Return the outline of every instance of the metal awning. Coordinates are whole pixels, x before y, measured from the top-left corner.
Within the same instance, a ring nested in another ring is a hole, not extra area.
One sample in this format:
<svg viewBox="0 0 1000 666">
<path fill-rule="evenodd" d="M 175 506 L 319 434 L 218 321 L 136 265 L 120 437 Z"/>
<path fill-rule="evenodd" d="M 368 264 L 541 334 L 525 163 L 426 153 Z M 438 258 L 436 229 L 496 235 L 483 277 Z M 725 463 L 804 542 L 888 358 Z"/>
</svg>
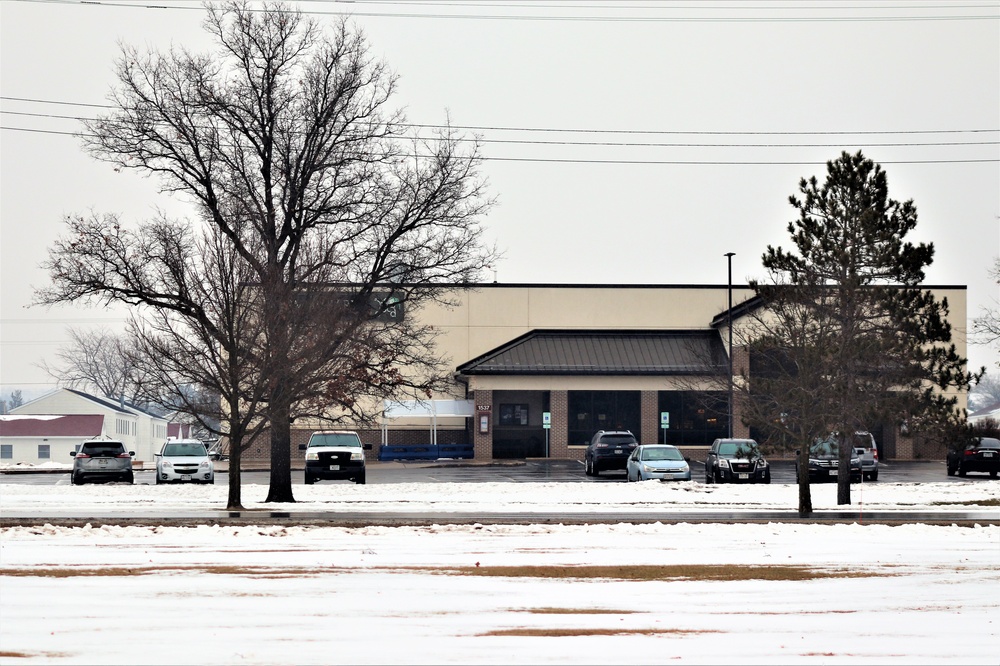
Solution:
<svg viewBox="0 0 1000 666">
<path fill-rule="evenodd" d="M 714 330 L 678 331 L 617 330 L 613 331 L 573 330 L 534 330 L 456 368 L 462 375 L 651 375 L 714 374 L 727 369 L 728 360 L 719 333 Z"/>
</svg>

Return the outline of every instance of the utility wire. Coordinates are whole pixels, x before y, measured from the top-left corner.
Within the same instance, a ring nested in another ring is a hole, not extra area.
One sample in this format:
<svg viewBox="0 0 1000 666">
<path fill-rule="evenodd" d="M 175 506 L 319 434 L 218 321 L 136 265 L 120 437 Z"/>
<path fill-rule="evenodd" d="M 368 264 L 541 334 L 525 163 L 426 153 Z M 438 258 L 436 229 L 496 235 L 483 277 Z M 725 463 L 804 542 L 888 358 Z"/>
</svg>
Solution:
<svg viewBox="0 0 1000 666">
<path fill-rule="evenodd" d="M 689 17 L 637 16 L 609 16 L 506 14 L 480 14 L 474 13 L 452 14 L 357 11 L 353 9 L 345 10 L 294 9 L 304 14 L 375 18 L 500 20 L 513 21 L 645 23 L 812 23 L 945 21 L 1000 20 L 1000 15 L 966 15 L 834 16 L 693 16 Z M 104 1 L 100 0 L 5 0 L 11 2 L 58 5 L 73 5 L 91 8 L 96 7 L 185 11 L 202 10 L 201 5 L 171 5 L 164 2 L 157 4 Z M 755 6 L 741 8 L 737 6 L 725 7 L 727 11 L 752 11 L 780 9 L 786 11 L 813 11 L 809 5 L 790 5 L 778 8 Z M 852 10 L 898 11 L 894 6 L 852 6 Z M 448 6 L 460 9 L 481 7 L 479 5 L 457 4 Z M 975 5 L 962 8 L 990 10 L 994 7 Z M 934 5 L 933 10 L 951 9 L 951 5 Z M 589 5 L 563 7 L 567 9 L 590 9 Z M 840 7 L 833 5 L 822 10 L 841 11 Z M 511 5 L 518 9 L 529 9 L 532 5 Z M 698 5 L 698 11 L 709 11 L 715 9 Z M 669 7 L 651 7 L 643 10 L 672 9 Z M 918 6 L 907 6 L 907 10 L 922 8 Z M 349 2 L 352 7 L 361 3 Z M 250 8 L 255 12 L 265 10 Z"/>
<path fill-rule="evenodd" d="M 985 128 L 921 130 L 799 131 L 705 131 L 568 128 L 520 127 L 400 123 L 399 126 L 421 129 L 449 129 L 471 131 L 491 131 L 541 133 L 616 134 L 629 135 L 742 136 L 835 136 L 856 135 L 860 136 L 885 135 L 957 134 L 964 133 L 993 133 L 1000 132 L 1000 128 Z M 116 108 L 110 105 L 6 96 L 0 96 L 0 100 L 32 103 L 77 106 L 108 109 Z M 55 114 L 38 114 L 23 112 L 0 111 L 12 115 L 34 115 L 61 119 L 86 120 L 91 119 L 79 116 L 67 116 Z"/>
</svg>

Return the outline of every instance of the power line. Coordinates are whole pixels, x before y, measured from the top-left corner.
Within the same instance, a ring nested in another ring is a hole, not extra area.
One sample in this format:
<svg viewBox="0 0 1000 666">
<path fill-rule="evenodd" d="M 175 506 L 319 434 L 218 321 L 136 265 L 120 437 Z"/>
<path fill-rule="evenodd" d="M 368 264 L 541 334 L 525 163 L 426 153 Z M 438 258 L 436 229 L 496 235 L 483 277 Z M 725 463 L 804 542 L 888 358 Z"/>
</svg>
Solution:
<svg viewBox="0 0 1000 666">
<path fill-rule="evenodd" d="M 607 141 L 555 140 L 521 139 L 497 139 L 478 137 L 476 138 L 458 138 L 457 142 L 476 142 L 484 144 L 531 145 L 550 146 L 626 147 L 711 148 L 828 148 L 841 146 L 843 144 L 801 143 L 678 143 L 656 142 Z M 1000 145 L 1000 141 L 938 141 L 939 142 L 873 143 L 865 143 L 869 147 L 941 147 L 964 146 L 983 146 Z M 23 112 L 0 111 L 0 114 L 67 120 L 86 121 L 97 120 L 94 118 Z M 405 126 L 416 128 L 433 129 L 438 126 L 412 125 Z M 504 131 L 518 131 L 506 127 Z M 418 135 L 417 139 L 429 139 Z"/>
<path fill-rule="evenodd" d="M 848 136 L 953 134 L 972 133 L 993 133 L 1000 132 L 1000 128 L 938 129 L 926 130 L 873 130 L 795 131 L 729 131 L 618 129 L 533 127 L 520 127 L 473 125 L 450 125 L 411 123 L 399 123 L 398 126 L 422 129 L 448 129 L 470 131 L 490 131 L 540 133 L 613 134 L 630 135 L 735 136 Z M 0 100 L 42 104 L 67 105 L 109 109 L 115 109 L 110 105 L 102 105 L 78 102 L 7 96 L 0 96 Z M 27 112 L 1 111 L 11 115 L 36 115 L 42 117 L 48 116 L 59 119 L 88 120 L 91 118 L 79 116 L 64 116 L 56 114 L 38 114 Z"/>
<path fill-rule="evenodd" d="M 302 14 L 374 18 L 500 20 L 513 21 L 579 22 L 708 23 L 811 23 L 944 21 L 964 21 L 997 20 L 1000 15 L 946 14 L 942 15 L 800 16 L 608 16 L 521 14 L 441 13 L 408 13 L 396 11 L 370 12 L 353 9 L 356 5 L 377 3 L 348 2 L 336 4 L 348 4 L 353 8 L 341 10 L 298 9 Z M 119 2 L 100 0 L 6 0 L 15 2 L 56 5 L 72 5 L 90 8 L 100 7 L 157 10 L 202 10 L 201 6 L 181 4 L 166 4 L 169 0 L 158 3 Z M 847 8 L 834 5 L 813 7 L 799 3 L 784 7 L 756 6 L 739 6 L 709 7 L 702 5 L 682 7 L 626 7 L 630 9 L 654 10 L 695 9 L 702 11 L 789 11 L 793 12 L 822 11 L 841 11 Z M 533 5 L 526 4 L 520 5 L 453 3 L 446 4 L 434 3 L 434 6 L 445 6 L 458 9 L 501 8 L 530 9 Z M 611 6 L 569 5 L 545 5 L 545 9 L 607 9 Z M 900 11 L 894 5 L 880 6 L 850 6 L 850 10 Z M 989 10 L 995 7 L 988 5 L 961 5 L 962 9 Z M 934 11 L 959 8 L 945 4 L 929 6 Z M 907 5 L 906 10 L 925 9 L 918 5 Z M 252 7 L 253 12 L 264 11 Z"/>
<path fill-rule="evenodd" d="M 762 166 L 805 166 L 825 164 L 825 160 L 795 161 L 785 161 L 697 160 L 645 160 L 599 159 L 549 158 L 481 156 L 477 158 L 485 162 L 513 162 L 579 164 L 638 165 L 657 165 Z M 963 164 L 1000 162 L 1000 158 L 983 159 L 879 160 L 880 164 Z M 18 131 L 78 137 L 82 135 L 67 132 L 0 126 L 0 130 Z M 420 158 L 431 158 L 433 155 L 403 155 L 403 157 Z M 978 145 L 976 144 L 957 144 L 961 145 Z"/>
</svg>

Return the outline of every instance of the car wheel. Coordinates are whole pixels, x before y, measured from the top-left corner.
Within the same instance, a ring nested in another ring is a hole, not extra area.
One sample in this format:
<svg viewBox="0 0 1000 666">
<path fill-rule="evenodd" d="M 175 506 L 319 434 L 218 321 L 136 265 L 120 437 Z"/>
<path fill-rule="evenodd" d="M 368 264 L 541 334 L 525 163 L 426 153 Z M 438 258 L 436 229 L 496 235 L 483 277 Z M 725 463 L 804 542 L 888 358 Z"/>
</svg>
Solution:
<svg viewBox="0 0 1000 666">
<path fill-rule="evenodd" d="M 159 485 L 162 483 L 159 472 L 158 471 L 154 473 L 154 483 L 155 485 Z"/>
<path fill-rule="evenodd" d="M 72 473 L 71 481 L 72 485 L 82 485 L 84 482 L 82 475 L 76 472 Z"/>
<path fill-rule="evenodd" d="M 875 471 L 870 474 L 870 480 L 873 481 L 877 481 L 878 479 L 878 471 Z"/>
<path fill-rule="evenodd" d="M 310 475 L 306 475 L 304 478 L 304 482 L 306 485 L 310 485 L 315 483 L 316 479 Z"/>
<path fill-rule="evenodd" d="M 588 458 L 589 459 L 585 459 L 585 472 L 586 476 L 593 476 L 592 465 L 590 459 Z"/>
<path fill-rule="evenodd" d="M 128 472 L 123 478 L 124 482 L 125 482 L 129 484 L 134 484 L 134 473 L 132 472 Z"/>
<path fill-rule="evenodd" d="M 998 471 L 994 470 L 995 471 L 990 471 L 989 474 L 990 478 L 997 478 L 998 474 Z"/>
<path fill-rule="evenodd" d="M 214 474 L 211 478 L 206 481 L 207 484 L 211 484 L 214 485 L 215 483 L 215 479 Z"/>
<path fill-rule="evenodd" d="M 958 476 L 962 477 L 966 477 L 967 473 L 965 469 L 964 470 L 960 463 L 958 466 L 957 472 Z"/>
<path fill-rule="evenodd" d="M 630 482 L 633 481 L 630 470 L 626 467 L 626 482 Z"/>
<path fill-rule="evenodd" d="M 946 466 L 946 471 L 948 476 L 954 476 L 956 472 L 956 469 L 950 464 Z"/>
<path fill-rule="evenodd" d="M 706 484 L 711 484 L 715 483 L 715 477 L 710 467 L 706 467 L 706 478 L 705 480 Z"/>
<path fill-rule="evenodd" d="M 764 478 L 763 483 L 768 484 L 772 483 L 771 482 L 771 475 L 769 469 L 768 469 L 765 474 Z"/>
<path fill-rule="evenodd" d="M 361 475 L 356 476 L 354 480 L 355 484 L 361 485 L 366 484 L 366 472 L 362 471 Z"/>
</svg>

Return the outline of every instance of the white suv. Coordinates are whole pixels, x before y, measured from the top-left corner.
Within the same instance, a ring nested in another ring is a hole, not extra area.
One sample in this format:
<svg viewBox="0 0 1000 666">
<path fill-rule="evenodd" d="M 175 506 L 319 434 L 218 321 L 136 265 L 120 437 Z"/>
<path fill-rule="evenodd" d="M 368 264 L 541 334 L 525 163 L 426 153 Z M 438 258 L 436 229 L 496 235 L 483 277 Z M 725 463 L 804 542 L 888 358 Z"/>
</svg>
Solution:
<svg viewBox="0 0 1000 666">
<path fill-rule="evenodd" d="M 214 484 L 214 465 L 203 442 L 196 440 L 168 439 L 162 448 L 160 453 L 155 454 L 156 464 L 155 483 L 188 482 Z"/>
<path fill-rule="evenodd" d="M 372 450 L 372 445 L 362 445 L 358 434 L 353 431 L 319 431 L 311 434 L 308 444 L 300 445 L 300 449 L 305 451 L 305 461 L 304 480 L 306 484 L 312 484 L 321 479 L 347 479 L 359 484 L 366 484 L 365 450 Z"/>
<path fill-rule="evenodd" d="M 879 463 L 878 448 L 873 436 L 870 432 L 860 431 L 855 433 L 853 445 L 855 454 L 861 458 L 862 470 L 863 478 L 874 481 L 878 479 L 879 469 Z"/>
</svg>

